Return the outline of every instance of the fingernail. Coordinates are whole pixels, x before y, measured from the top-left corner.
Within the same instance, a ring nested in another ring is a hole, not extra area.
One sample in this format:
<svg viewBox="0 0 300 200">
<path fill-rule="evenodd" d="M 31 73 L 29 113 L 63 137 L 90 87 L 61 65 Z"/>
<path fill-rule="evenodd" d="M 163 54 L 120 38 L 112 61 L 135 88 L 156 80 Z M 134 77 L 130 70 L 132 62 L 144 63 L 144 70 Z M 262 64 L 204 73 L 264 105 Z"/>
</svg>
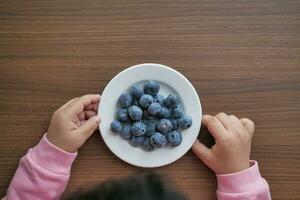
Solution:
<svg viewBox="0 0 300 200">
<path fill-rule="evenodd" d="M 95 119 L 92 119 L 96 121 L 94 122 L 98 124 L 100 121 L 100 120 L 99 116 L 94 116 L 93 118 Z"/>
</svg>

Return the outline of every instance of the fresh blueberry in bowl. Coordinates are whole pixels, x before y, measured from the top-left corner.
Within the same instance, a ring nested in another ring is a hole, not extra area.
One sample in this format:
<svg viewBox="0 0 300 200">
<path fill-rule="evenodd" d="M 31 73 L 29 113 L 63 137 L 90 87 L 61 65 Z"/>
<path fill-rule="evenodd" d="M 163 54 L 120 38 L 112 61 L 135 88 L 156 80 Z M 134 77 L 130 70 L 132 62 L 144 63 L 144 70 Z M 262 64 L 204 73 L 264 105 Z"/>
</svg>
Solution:
<svg viewBox="0 0 300 200">
<path fill-rule="evenodd" d="M 117 121 L 118 120 L 121 122 L 129 122 L 130 120 L 128 113 L 128 110 L 126 108 L 122 108 L 118 110 L 117 111 L 117 115 L 116 113 L 117 117 Z"/>
<path fill-rule="evenodd" d="M 142 119 L 143 112 L 141 108 L 137 106 L 134 105 L 128 108 L 128 113 L 130 117 L 133 121 L 138 121 Z"/>
<path fill-rule="evenodd" d="M 170 119 L 170 120 L 172 124 L 172 130 L 177 130 L 179 128 L 178 121 L 177 119 Z"/>
<path fill-rule="evenodd" d="M 132 135 L 131 129 L 131 125 L 132 124 L 128 123 L 124 125 L 123 126 L 122 131 L 119 133 L 122 138 L 126 140 L 129 140 L 130 139 Z"/>
<path fill-rule="evenodd" d="M 156 119 L 156 116 L 150 114 L 148 110 L 149 109 L 145 109 L 143 112 L 143 118 L 146 119 L 150 119 L 148 120 L 152 119 Z"/>
<path fill-rule="evenodd" d="M 165 134 L 172 130 L 173 127 L 171 121 L 168 119 L 161 119 L 157 124 L 157 130 L 162 133 Z"/>
<path fill-rule="evenodd" d="M 155 132 L 150 138 L 150 142 L 153 147 L 160 148 L 165 146 L 166 144 L 166 139 L 165 135 L 161 134 L 163 133 Z"/>
<path fill-rule="evenodd" d="M 130 92 L 135 99 L 137 99 L 142 98 L 140 97 L 144 94 L 144 90 L 143 87 L 138 84 L 135 84 L 131 87 Z"/>
<path fill-rule="evenodd" d="M 157 115 L 161 110 L 162 107 L 161 107 L 160 103 L 154 102 L 153 103 L 149 105 L 148 110 L 149 114 L 153 115 Z"/>
<path fill-rule="evenodd" d="M 154 96 L 154 102 L 156 102 L 160 104 L 162 106 L 164 106 L 165 98 L 163 95 L 158 94 Z"/>
<path fill-rule="evenodd" d="M 118 99 L 120 106 L 121 104 L 121 107 L 127 108 L 132 105 L 133 101 L 132 96 L 130 94 L 124 93 L 120 95 L 119 100 Z"/>
<path fill-rule="evenodd" d="M 157 120 L 153 119 L 147 120 L 149 119 L 144 119 L 143 122 L 144 123 L 146 127 L 146 131 L 145 134 L 146 136 L 150 136 L 154 133 L 156 132 Z"/>
<path fill-rule="evenodd" d="M 159 112 L 157 114 L 158 118 L 163 119 L 161 118 L 166 118 L 166 119 L 170 118 L 171 114 L 171 112 L 169 108 L 163 106 Z"/>
<path fill-rule="evenodd" d="M 131 130 L 132 134 L 135 136 L 140 136 L 145 134 L 146 132 L 146 127 L 144 123 L 142 122 L 136 122 L 132 125 Z"/>
<path fill-rule="evenodd" d="M 147 94 L 154 96 L 159 92 L 160 86 L 158 82 L 154 80 L 149 80 L 149 82 L 148 80 L 144 86 L 144 92 Z"/>
<path fill-rule="evenodd" d="M 185 129 L 186 129 L 192 126 L 192 119 L 191 117 L 187 115 L 183 115 L 182 117 L 178 119 L 178 123 L 180 128 Z"/>
<path fill-rule="evenodd" d="M 153 98 L 152 96 L 148 94 L 144 94 L 144 96 L 143 94 L 139 100 L 139 103 L 142 108 L 149 108 L 147 107 L 153 103 Z"/>
<path fill-rule="evenodd" d="M 114 120 L 111 124 L 111 128 L 112 132 L 117 133 L 121 133 L 121 132 L 123 128 L 121 122 L 120 122 L 116 120 Z"/>
<path fill-rule="evenodd" d="M 130 139 L 129 143 L 134 147 L 137 147 L 142 146 L 143 143 L 146 138 L 145 136 L 134 136 Z"/>
<path fill-rule="evenodd" d="M 177 146 L 181 144 L 182 140 L 182 134 L 178 131 L 172 131 L 166 134 L 167 142 L 172 146 Z"/>
<path fill-rule="evenodd" d="M 177 119 L 181 117 L 184 113 L 184 112 L 181 106 L 177 106 L 173 108 L 172 107 L 171 114 L 172 118 Z"/>
<path fill-rule="evenodd" d="M 142 147 L 143 150 L 148 151 L 153 151 L 155 149 L 152 145 L 150 141 L 150 138 L 148 137 L 146 137 L 142 143 L 141 147 Z"/>
<path fill-rule="evenodd" d="M 165 105 L 169 108 L 176 107 L 179 103 L 179 97 L 176 95 L 169 95 L 165 100 Z"/>
</svg>

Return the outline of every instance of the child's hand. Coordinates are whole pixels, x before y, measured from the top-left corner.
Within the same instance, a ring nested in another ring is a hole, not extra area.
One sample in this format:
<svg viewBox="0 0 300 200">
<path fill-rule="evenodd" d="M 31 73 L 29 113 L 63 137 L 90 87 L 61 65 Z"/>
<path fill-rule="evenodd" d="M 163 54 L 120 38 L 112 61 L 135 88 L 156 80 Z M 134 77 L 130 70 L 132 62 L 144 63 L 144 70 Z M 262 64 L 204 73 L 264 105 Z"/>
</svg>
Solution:
<svg viewBox="0 0 300 200">
<path fill-rule="evenodd" d="M 252 136 L 254 132 L 254 123 L 250 120 L 245 118 L 239 119 L 233 115 L 228 116 L 228 115 L 224 113 L 220 113 L 215 116 L 205 115 L 203 117 L 202 123 L 207 127 L 209 131 L 215 139 L 216 144 L 210 148 L 208 148 L 197 140 L 194 144 L 192 149 L 195 154 L 199 158 L 210 168 L 217 174 L 226 174 L 238 172 L 243 170 L 249 168 L 249 160 L 251 148 L 251 142 Z"/>
<path fill-rule="evenodd" d="M 92 94 L 90 95 L 85 95 L 81 97 L 75 98 L 66 103 L 62 107 L 55 111 L 52 117 L 48 131 L 46 136 L 49 141 L 54 145 L 68 152 L 75 152 L 79 149 L 95 130 L 98 126 L 100 120 L 97 115 L 97 111 L 100 98 L 100 95 L 96 94 Z"/>
</svg>

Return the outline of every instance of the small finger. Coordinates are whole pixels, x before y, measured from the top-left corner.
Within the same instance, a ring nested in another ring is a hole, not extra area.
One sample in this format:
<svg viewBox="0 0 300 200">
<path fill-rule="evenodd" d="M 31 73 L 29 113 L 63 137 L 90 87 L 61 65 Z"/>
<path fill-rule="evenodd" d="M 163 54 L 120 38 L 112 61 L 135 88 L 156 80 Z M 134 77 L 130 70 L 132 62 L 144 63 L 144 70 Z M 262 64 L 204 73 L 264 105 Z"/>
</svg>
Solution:
<svg viewBox="0 0 300 200">
<path fill-rule="evenodd" d="M 99 103 L 94 103 L 96 104 L 90 104 L 83 109 L 85 110 L 89 110 L 97 112 L 98 110 Z"/>
<path fill-rule="evenodd" d="M 195 155 L 207 165 L 209 165 L 210 161 L 211 161 L 212 155 L 211 150 L 203 144 L 197 139 L 194 143 L 192 147 L 192 150 Z"/>
<path fill-rule="evenodd" d="M 83 111 L 85 107 L 89 105 L 89 104 L 93 104 L 98 103 L 100 99 L 100 95 L 98 94 L 88 94 L 90 95 L 85 95 L 72 102 L 67 106 L 66 106 L 65 110 L 68 110 L 71 114 L 75 114 L 76 115 Z"/>
<path fill-rule="evenodd" d="M 229 116 L 231 120 L 237 127 L 237 128 L 242 129 L 240 128 L 244 128 L 244 127 L 241 121 L 240 122 L 240 118 L 239 120 L 235 115 L 231 115 Z"/>
<path fill-rule="evenodd" d="M 227 130 L 232 130 L 234 129 L 233 124 L 232 124 L 230 119 L 228 115 L 222 112 L 220 113 L 216 114 L 218 115 L 213 116 L 218 119 Z"/>
<path fill-rule="evenodd" d="M 83 109 L 86 110 L 93 110 L 93 108 L 94 104 L 90 104 L 88 105 Z"/>
<path fill-rule="evenodd" d="M 71 103 L 78 99 L 78 97 L 74 98 L 70 100 L 60 107 L 59 109 L 64 109 L 65 108 Z"/>
<path fill-rule="evenodd" d="M 95 103 L 97 104 L 93 104 L 93 110 L 96 112 L 98 112 L 99 103 Z"/>
<path fill-rule="evenodd" d="M 94 111 L 90 110 L 85 110 L 81 112 L 78 114 L 78 117 L 80 121 L 85 120 L 87 120 L 92 117 L 98 114 Z"/>
<path fill-rule="evenodd" d="M 80 121 L 85 120 L 85 114 L 83 110 L 82 113 L 81 111 L 78 115 L 78 118 Z"/>
<path fill-rule="evenodd" d="M 77 132 L 83 136 L 84 140 L 84 141 L 92 135 L 92 134 L 97 128 L 100 122 L 100 118 L 97 116 L 95 116 L 93 117 L 88 120 L 87 120 L 83 123 L 82 124 L 76 131 Z"/>
<path fill-rule="evenodd" d="M 255 125 L 253 121 L 247 118 L 243 118 L 239 120 L 242 122 L 242 123 L 244 127 L 251 136 L 252 137 L 254 133 L 255 127 Z"/>
<path fill-rule="evenodd" d="M 98 114 L 94 111 L 90 110 L 86 111 L 84 111 L 85 115 L 85 119 L 88 119 Z"/>
<path fill-rule="evenodd" d="M 87 120 L 84 120 L 80 121 L 80 126 L 81 126 L 86 123 Z"/>
<path fill-rule="evenodd" d="M 206 126 L 208 130 L 215 139 L 217 141 L 222 140 L 224 137 L 224 133 L 225 135 L 227 131 L 220 121 L 214 117 L 210 115 L 204 115 L 202 119 L 202 123 Z"/>
</svg>

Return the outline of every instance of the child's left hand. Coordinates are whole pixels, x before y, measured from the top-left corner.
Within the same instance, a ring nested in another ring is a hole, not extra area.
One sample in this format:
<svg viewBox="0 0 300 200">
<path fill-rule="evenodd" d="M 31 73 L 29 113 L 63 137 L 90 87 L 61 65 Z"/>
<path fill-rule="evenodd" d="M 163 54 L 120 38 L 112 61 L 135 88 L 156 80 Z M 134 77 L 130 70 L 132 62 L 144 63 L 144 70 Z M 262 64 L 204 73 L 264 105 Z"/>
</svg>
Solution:
<svg viewBox="0 0 300 200">
<path fill-rule="evenodd" d="M 85 95 L 81 97 L 75 98 L 71 100 L 55 111 L 53 115 L 49 126 L 48 131 L 46 136 L 50 143 L 68 152 L 76 152 L 92 134 L 97 128 L 99 124 L 100 120 L 97 115 L 97 111 L 100 98 L 100 94 L 91 94 L 89 95 Z"/>
</svg>

